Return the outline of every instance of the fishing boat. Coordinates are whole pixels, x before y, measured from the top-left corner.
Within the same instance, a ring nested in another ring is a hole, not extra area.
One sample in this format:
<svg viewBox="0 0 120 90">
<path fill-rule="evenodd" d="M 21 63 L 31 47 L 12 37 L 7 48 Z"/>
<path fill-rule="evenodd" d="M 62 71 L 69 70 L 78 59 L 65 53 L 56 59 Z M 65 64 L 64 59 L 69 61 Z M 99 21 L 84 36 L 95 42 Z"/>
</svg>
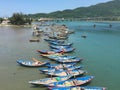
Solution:
<svg viewBox="0 0 120 90">
<path fill-rule="evenodd" d="M 62 63 L 70 63 L 75 62 L 79 62 L 83 60 L 82 58 L 76 58 L 72 59 L 68 59 L 64 60 L 62 59 L 58 59 L 55 61 Z"/>
<path fill-rule="evenodd" d="M 50 63 L 50 61 L 43 61 L 45 62 L 34 59 L 36 58 L 31 58 L 33 59 L 31 60 L 20 59 L 16 60 L 17 63 L 23 66 L 30 67 L 36 67 L 43 66 Z"/>
<path fill-rule="evenodd" d="M 40 42 L 40 40 L 36 38 L 37 39 L 31 39 L 28 41 L 33 42 Z"/>
<path fill-rule="evenodd" d="M 52 72 L 47 72 L 44 74 L 55 76 L 65 76 L 69 75 L 76 76 L 84 74 L 86 71 L 84 70 L 66 70 L 62 71 L 58 71 Z"/>
<path fill-rule="evenodd" d="M 52 45 L 63 46 L 70 46 L 74 43 L 69 43 L 63 44 L 56 42 L 48 42 Z"/>
<path fill-rule="evenodd" d="M 75 50 L 75 48 L 69 48 L 65 49 L 51 49 L 51 51 L 47 50 L 37 50 L 37 52 L 39 52 L 41 54 L 49 54 L 62 53 L 66 53 L 71 52 Z"/>
<path fill-rule="evenodd" d="M 68 38 L 67 36 L 47 36 L 51 39 L 53 39 L 64 40 Z"/>
<path fill-rule="evenodd" d="M 59 40 L 64 40 L 69 38 L 66 36 L 60 36 L 56 38 Z"/>
<path fill-rule="evenodd" d="M 40 71 L 44 73 L 47 72 L 53 72 L 58 71 L 71 70 L 80 69 L 84 67 L 82 66 L 78 65 L 80 66 L 73 66 L 66 68 L 62 67 L 64 68 L 54 67 L 56 68 L 39 68 Z"/>
<path fill-rule="evenodd" d="M 59 55 L 50 54 L 52 55 L 45 54 L 41 54 L 41 56 L 43 56 L 53 60 L 62 60 L 60 59 L 64 60 L 73 59 L 77 57 L 75 56 L 62 55 L 58 54 Z"/>
<path fill-rule="evenodd" d="M 50 54 L 40 54 L 41 56 L 48 57 L 50 56 L 55 57 L 62 56 L 62 53 L 54 53 Z"/>
<path fill-rule="evenodd" d="M 59 64 L 46 64 L 45 66 L 49 67 L 50 68 L 67 68 L 75 65 L 77 63 L 68 63 L 70 64 L 66 63 L 62 64 L 61 63 Z"/>
<path fill-rule="evenodd" d="M 80 36 L 83 38 L 86 38 L 88 36 L 84 34 Z"/>
<path fill-rule="evenodd" d="M 60 43 L 63 44 L 65 42 L 63 40 L 53 39 L 43 39 L 49 43 L 52 42 Z"/>
<path fill-rule="evenodd" d="M 73 87 L 47 87 L 51 90 L 106 90 L 106 88 L 105 87 L 93 86 L 75 86 Z"/>
<path fill-rule="evenodd" d="M 77 86 L 81 85 L 86 84 L 91 81 L 94 77 L 95 76 L 83 76 L 85 77 L 80 77 L 73 79 L 75 78 L 63 81 L 56 82 L 52 83 L 46 84 L 46 86 L 55 87 L 68 87 Z"/>
<path fill-rule="evenodd" d="M 62 49 L 73 48 L 70 46 L 62 46 L 50 45 L 51 48 L 56 49 Z"/>
<path fill-rule="evenodd" d="M 38 50 L 36 51 L 42 54 L 50 54 L 61 53 L 63 51 L 57 50 L 52 51 L 44 50 Z"/>
<path fill-rule="evenodd" d="M 57 52 L 61 52 L 65 53 L 72 52 L 76 49 L 74 48 L 61 48 L 63 49 L 60 48 L 58 49 L 51 49 L 52 51 Z"/>
<path fill-rule="evenodd" d="M 55 82 L 64 81 L 69 79 L 73 76 L 69 75 L 68 75 L 66 76 L 54 77 L 42 79 L 37 80 L 29 81 L 30 84 L 37 85 L 44 85 Z"/>
</svg>

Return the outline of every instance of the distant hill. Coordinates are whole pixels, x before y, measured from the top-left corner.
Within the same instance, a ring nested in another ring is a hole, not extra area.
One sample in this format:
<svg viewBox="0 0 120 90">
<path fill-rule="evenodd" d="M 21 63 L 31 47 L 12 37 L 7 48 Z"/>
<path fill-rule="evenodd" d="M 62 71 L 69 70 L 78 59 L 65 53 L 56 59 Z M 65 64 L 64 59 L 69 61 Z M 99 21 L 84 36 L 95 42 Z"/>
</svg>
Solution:
<svg viewBox="0 0 120 90">
<path fill-rule="evenodd" d="M 102 3 L 94 5 L 87 7 L 81 7 L 74 9 L 73 10 L 69 9 L 66 10 L 53 12 L 48 14 L 44 13 L 30 14 L 29 13 L 28 17 L 35 18 L 45 17 L 56 18 L 79 18 L 94 17 L 106 17 L 110 16 L 108 17 L 115 16 L 120 16 L 120 0 L 112 0 L 114 1 L 105 2 L 107 3 Z"/>
</svg>

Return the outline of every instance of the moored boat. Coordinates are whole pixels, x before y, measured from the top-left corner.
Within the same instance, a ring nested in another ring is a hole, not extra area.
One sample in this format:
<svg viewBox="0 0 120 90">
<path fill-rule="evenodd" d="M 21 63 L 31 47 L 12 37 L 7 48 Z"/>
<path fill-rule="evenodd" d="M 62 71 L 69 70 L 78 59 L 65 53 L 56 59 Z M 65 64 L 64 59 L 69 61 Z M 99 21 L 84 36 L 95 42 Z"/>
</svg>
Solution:
<svg viewBox="0 0 120 90">
<path fill-rule="evenodd" d="M 60 41 L 56 39 L 51 39 L 47 38 L 49 39 L 43 39 L 46 41 Z"/>
<path fill-rule="evenodd" d="M 65 76 L 69 75 L 76 76 L 82 75 L 87 71 L 83 70 L 65 70 L 63 71 L 48 72 L 44 74 L 55 76 Z"/>
<path fill-rule="evenodd" d="M 58 59 L 55 61 L 62 63 L 70 63 L 75 62 L 79 62 L 83 60 L 82 58 L 75 58 L 71 59 L 64 59 L 66 60 L 62 59 Z"/>
<path fill-rule="evenodd" d="M 33 58 L 35 60 L 30 60 L 20 59 L 16 60 L 17 63 L 23 66 L 30 67 L 36 67 L 43 66 L 50 63 L 50 61 L 39 61 Z"/>
<path fill-rule="evenodd" d="M 64 42 L 64 44 L 56 42 L 48 42 L 52 45 L 63 46 L 70 46 L 74 43 L 67 43 L 65 44 Z"/>
<path fill-rule="evenodd" d="M 47 87 L 51 90 L 106 90 L 106 88 L 105 87 L 93 86 L 75 86 L 73 87 Z"/>
<path fill-rule="evenodd" d="M 61 68 L 67 68 L 75 65 L 77 63 L 73 62 L 75 63 L 71 63 L 67 64 L 69 63 L 59 64 L 46 64 L 45 66 L 49 67 L 50 68 L 58 68 L 56 67 Z"/>
<path fill-rule="evenodd" d="M 55 52 L 56 52 L 60 51 L 64 53 L 66 53 L 71 52 L 75 50 L 75 48 L 61 48 L 63 49 L 60 48 L 58 49 L 50 49 Z"/>
<path fill-rule="evenodd" d="M 41 56 L 43 56 L 53 60 L 62 60 L 60 59 L 65 60 L 77 58 L 76 56 L 71 56 L 59 54 L 50 54 L 52 55 L 45 54 L 41 54 Z"/>
<path fill-rule="evenodd" d="M 39 68 L 40 71 L 44 73 L 47 72 L 53 72 L 58 71 L 71 70 L 80 69 L 84 66 L 79 66 L 81 65 L 77 66 L 73 66 L 66 68 L 62 67 L 64 68 L 57 67 L 53 68 Z"/>
<path fill-rule="evenodd" d="M 73 48 L 70 46 L 62 46 L 50 45 L 51 48 L 56 49 L 62 49 Z"/>
<path fill-rule="evenodd" d="M 53 53 L 55 54 L 51 53 L 53 54 L 40 54 L 41 56 L 48 57 L 50 56 L 55 57 L 62 56 L 62 53 Z"/>
<path fill-rule="evenodd" d="M 62 44 L 65 42 L 63 40 L 53 39 L 43 39 L 49 43 L 52 42 L 54 42 Z"/>
<path fill-rule="evenodd" d="M 38 39 L 31 39 L 28 41 L 33 42 L 40 42 L 40 40 Z"/>
<path fill-rule="evenodd" d="M 42 54 L 53 54 L 62 52 L 63 51 L 57 50 L 53 51 L 43 50 L 38 50 L 36 51 Z"/>
<path fill-rule="evenodd" d="M 80 77 L 67 80 L 63 81 L 57 82 L 46 84 L 46 86 L 55 87 L 66 87 L 77 86 L 81 85 L 86 84 L 91 81 L 94 77 L 95 76 L 83 76 L 85 77 Z"/>
<path fill-rule="evenodd" d="M 29 81 L 30 84 L 37 85 L 42 85 L 51 83 L 56 82 L 63 81 L 67 80 L 73 76 L 70 75 L 65 76 L 55 77 L 41 79 L 37 80 Z"/>
</svg>

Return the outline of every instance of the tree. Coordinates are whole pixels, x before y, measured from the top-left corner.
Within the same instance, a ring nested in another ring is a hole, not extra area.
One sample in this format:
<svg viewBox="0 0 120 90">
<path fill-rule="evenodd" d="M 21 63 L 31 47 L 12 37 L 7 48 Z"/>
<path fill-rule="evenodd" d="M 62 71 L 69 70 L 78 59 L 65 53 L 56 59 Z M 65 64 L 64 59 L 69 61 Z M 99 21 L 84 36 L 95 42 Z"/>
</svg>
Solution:
<svg viewBox="0 0 120 90">
<path fill-rule="evenodd" d="M 14 13 L 10 19 L 11 24 L 16 25 L 25 25 L 27 23 L 31 24 L 31 20 L 27 18 L 27 19 L 24 17 L 26 16 L 21 13 Z"/>
<path fill-rule="evenodd" d="M 3 19 L 4 18 L 0 18 L 0 23 L 2 23 Z"/>
</svg>

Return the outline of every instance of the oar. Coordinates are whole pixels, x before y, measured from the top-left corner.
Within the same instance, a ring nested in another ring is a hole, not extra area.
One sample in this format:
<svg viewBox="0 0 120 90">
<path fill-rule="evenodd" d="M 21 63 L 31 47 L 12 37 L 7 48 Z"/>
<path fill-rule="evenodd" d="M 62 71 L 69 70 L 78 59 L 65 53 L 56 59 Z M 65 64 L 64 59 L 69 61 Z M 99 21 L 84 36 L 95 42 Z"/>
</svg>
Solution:
<svg viewBox="0 0 120 90">
<path fill-rule="evenodd" d="M 38 60 L 34 58 L 31 59 L 34 60 L 36 62 L 43 63 Z"/>
</svg>

